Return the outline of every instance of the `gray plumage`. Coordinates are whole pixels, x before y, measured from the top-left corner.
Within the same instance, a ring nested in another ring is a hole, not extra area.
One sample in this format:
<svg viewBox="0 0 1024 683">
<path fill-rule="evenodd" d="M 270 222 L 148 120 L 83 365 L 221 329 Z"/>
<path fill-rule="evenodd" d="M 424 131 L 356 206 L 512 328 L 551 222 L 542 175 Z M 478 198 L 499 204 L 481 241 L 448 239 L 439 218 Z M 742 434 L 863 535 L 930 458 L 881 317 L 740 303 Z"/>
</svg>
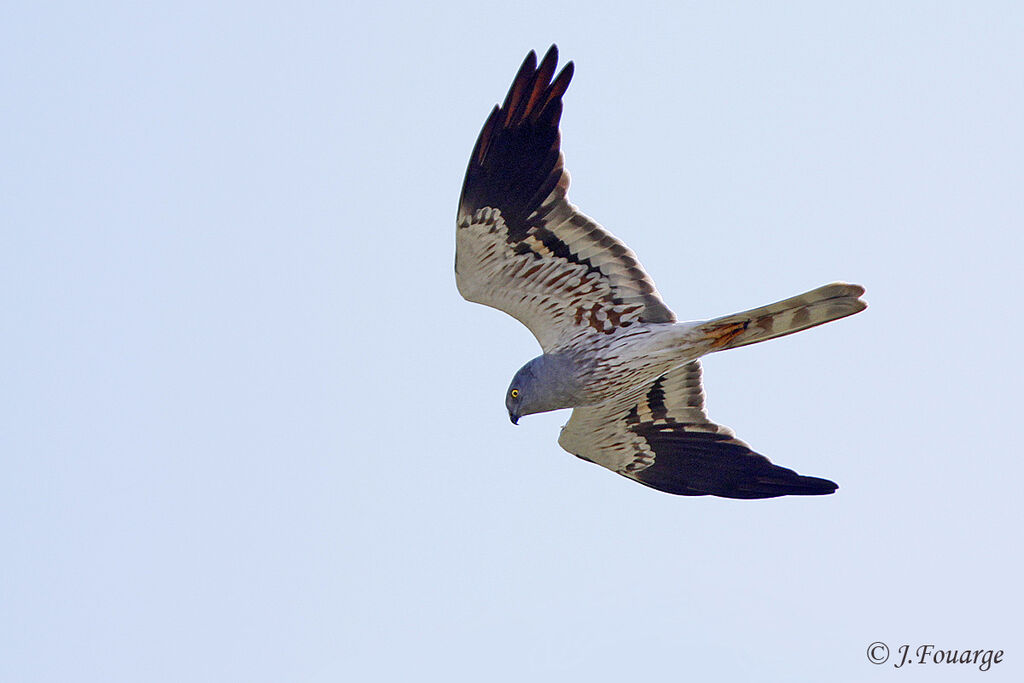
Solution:
<svg viewBox="0 0 1024 683">
<path fill-rule="evenodd" d="M 705 354 L 768 340 L 844 317 L 865 309 L 862 287 L 836 282 L 777 303 L 709 321 L 678 323 L 633 253 L 624 244 L 578 210 L 567 199 L 569 177 L 564 168 L 558 127 L 564 94 L 574 70 L 571 62 L 555 77 L 557 50 L 553 46 L 539 65 L 532 51 L 521 67 L 503 104 L 492 111 L 471 155 L 460 201 L 456 235 L 456 280 L 460 293 L 468 300 L 495 307 L 516 317 L 534 333 L 544 352 L 517 371 L 506 394 L 506 407 L 513 424 L 523 415 L 565 408 L 575 409 L 558 442 L 569 452 L 651 487 L 674 494 L 755 498 L 832 493 L 837 486 L 829 480 L 804 476 L 775 465 L 753 451 L 726 428 L 711 422 L 705 412 L 699 358 Z"/>
<path fill-rule="evenodd" d="M 555 353 L 538 356 L 527 363 L 515 374 L 506 393 L 506 406 L 512 423 L 516 425 L 521 416 L 580 406 L 584 389 L 580 364 L 574 355 Z"/>
</svg>

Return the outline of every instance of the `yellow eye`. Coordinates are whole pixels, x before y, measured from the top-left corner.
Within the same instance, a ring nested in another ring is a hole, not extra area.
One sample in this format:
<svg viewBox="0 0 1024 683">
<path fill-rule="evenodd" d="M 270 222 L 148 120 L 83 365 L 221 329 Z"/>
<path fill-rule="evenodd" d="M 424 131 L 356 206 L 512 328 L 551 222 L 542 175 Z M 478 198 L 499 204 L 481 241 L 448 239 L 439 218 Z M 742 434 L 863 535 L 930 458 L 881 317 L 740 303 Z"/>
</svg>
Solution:
<svg viewBox="0 0 1024 683">
<path fill-rule="evenodd" d="M 517 389 L 512 389 L 510 393 L 510 396 L 514 399 L 518 398 L 521 392 Z"/>
</svg>

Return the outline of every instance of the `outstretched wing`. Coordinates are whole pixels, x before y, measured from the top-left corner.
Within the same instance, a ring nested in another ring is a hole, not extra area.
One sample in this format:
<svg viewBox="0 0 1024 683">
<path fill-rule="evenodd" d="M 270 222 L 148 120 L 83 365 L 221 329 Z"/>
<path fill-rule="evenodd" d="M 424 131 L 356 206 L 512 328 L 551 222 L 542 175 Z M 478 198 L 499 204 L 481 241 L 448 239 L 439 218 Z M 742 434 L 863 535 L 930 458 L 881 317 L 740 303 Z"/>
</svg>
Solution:
<svg viewBox="0 0 1024 683">
<path fill-rule="evenodd" d="M 532 50 L 517 74 L 503 104 L 495 107 L 480 133 L 467 168 L 457 219 L 456 282 L 465 299 L 503 310 L 525 324 L 547 352 L 583 335 L 608 333 L 637 322 L 671 322 L 675 320 L 631 250 L 595 222 L 578 211 L 567 199 L 569 176 L 563 167 L 559 129 L 563 97 L 574 71 L 570 61 L 554 79 L 558 51 L 553 45 L 539 65 Z"/>
<path fill-rule="evenodd" d="M 569 452 L 658 490 L 680 495 L 712 495 L 731 498 L 764 498 L 788 495 L 817 495 L 833 493 L 838 485 L 825 479 L 800 475 L 791 470 L 772 464 L 767 458 L 754 452 L 727 428 L 711 422 L 705 413 L 700 364 L 695 361 L 667 373 L 632 395 L 597 405 L 575 408 L 559 439 L 559 444 Z"/>
</svg>

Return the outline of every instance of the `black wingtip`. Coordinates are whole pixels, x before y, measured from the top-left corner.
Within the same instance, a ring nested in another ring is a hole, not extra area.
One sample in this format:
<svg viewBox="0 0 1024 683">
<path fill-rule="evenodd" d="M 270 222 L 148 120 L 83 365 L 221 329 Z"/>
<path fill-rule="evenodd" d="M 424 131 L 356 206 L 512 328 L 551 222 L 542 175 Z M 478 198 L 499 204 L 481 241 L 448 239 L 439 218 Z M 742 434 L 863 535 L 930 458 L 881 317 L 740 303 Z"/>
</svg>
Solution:
<svg viewBox="0 0 1024 683">
<path fill-rule="evenodd" d="M 530 50 L 513 79 L 512 83 L 506 96 L 501 106 L 501 110 L 506 113 L 506 126 L 512 111 L 514 111 L 519 102 L 527 83 L 532 82 L 533 75 L 536 71 L 537 65 L 537 58 L 535 50 Z"/>
<path fill-rule="evenodd" d="M 538 64 L 536 52 L 532 50 L 527 54 L 510 86 L 503 103 L 492 112 L 482 129 L 470 158 L 460 199 L 459 216 L 465 216 L 484 206 L 500 206 L 511 237 L 525 233 L 527 218 L 550 193 L 562 176 L 559 127 L 562 110 L 562 99 L 574 72 L 573 64 L 568 62 L 556 76 L 558 46 L 552 45 Z"/>
<path fill-rule="evenodd" d="M 776 495 L 829 495 L 834 493 L 838 488 L 838 484 L 830 480 L 816 477 L 800 475 L 796 475 L 795 479 L 791 478 L 776 486 L 782 492 Z"/>
<path fill-rule="evenodd" d="M 838 487 L 837 483 L 822 478 L 801 475 L 790 469 L 773 464 L 765 457 L 752 451 L 745 445 L 721 434 L 694 432 L 681 428 L 677 430 L 647 426 L 633 429 L 645 437 L 655 453 L 654 464 L 630 476 L 637 481 L 651 487 L 671 494 L 692 496 L 707 495 L 740 499 L 754 499 L 798 495 L 826 495 L 834 493 Z"/>
<path fill-rule="evenodd" d="M 541 71 L 548 67 L 553 71 L 558 59 L 558 49 L 556 44 L 552 44 L 547 51 L 541 61 Z"/>
</svg>

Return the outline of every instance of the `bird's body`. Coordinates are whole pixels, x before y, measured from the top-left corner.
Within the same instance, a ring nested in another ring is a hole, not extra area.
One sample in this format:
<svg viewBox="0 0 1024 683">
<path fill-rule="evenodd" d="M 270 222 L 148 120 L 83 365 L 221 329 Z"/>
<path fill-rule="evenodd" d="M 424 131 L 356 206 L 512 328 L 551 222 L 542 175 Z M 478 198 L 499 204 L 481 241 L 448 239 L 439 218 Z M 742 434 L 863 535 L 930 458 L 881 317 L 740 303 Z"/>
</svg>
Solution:
<svg viewBox="0 0 1024 683">
<path fill-rule="evenodd" d="M 834 492 L 836 484 L 773 465 L 705 415 L 699 358 L 705 354 L 786 335 L 863 310 L 862 287 L 837 282 L 777 303 L 710 321 L 678 322 L 629 248 L 567 202 L 569 177 L 563 166 L 558 129 L 563 95 L 572 75 L 572 63 L 553 78 L 558 53 L 553 46 L 539 66 L 532 51 L 520 69 L 503 105 L 495 108 L 484 126 L 471 157 L 461 197 L 456 236 L 456 282 L 465 299 L 501 309 L 527 325 L 545 352 L 516 372 L 505 399 L 513 423 L 523 415 L 564 408 L 575 409 L 558 441 L 566 450 L 654 488 L 677 494 L 754 498 Z"/>
<path fill-rule="evenodd" d="M 625 387 L 652 382 L 662 374 L 703 354 L 699 353 L 700 344 L 694 333 L 696 325 L 688 323 L 652 323 L 631 328 L 617 328 L 606 336 L 580 341 L 539 357 L 530 362 L 550 361 L 550 366 L 558 369 L 546 371 L 552 376 L 558 374 L 558 382 L 568 382 L 577 387 L 569 404 L 557 406 L 561 408 L 584 406 L 607 401 L 623 391 Z"/>
</svg>

